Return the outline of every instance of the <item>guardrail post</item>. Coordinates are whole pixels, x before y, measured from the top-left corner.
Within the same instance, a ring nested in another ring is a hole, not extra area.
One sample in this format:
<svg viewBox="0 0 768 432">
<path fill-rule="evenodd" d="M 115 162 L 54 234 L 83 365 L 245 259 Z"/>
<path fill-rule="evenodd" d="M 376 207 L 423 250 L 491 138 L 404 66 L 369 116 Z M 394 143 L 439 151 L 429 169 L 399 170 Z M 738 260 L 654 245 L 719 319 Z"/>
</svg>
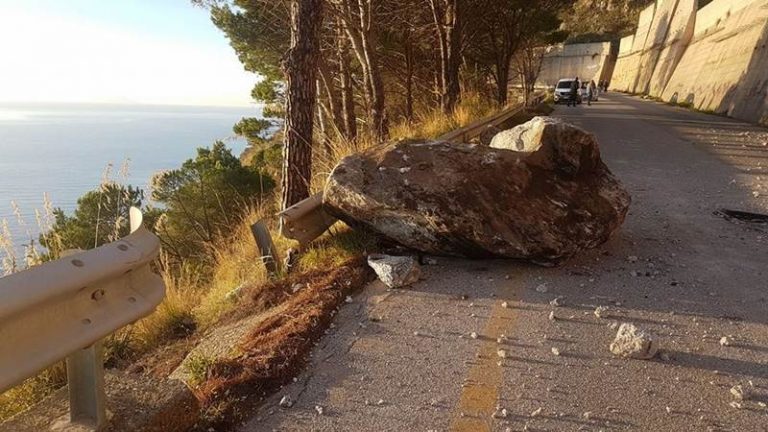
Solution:
<svg viewBox="0 0 768 432">
<path fill-rule="evenodd" d="M 70 409 L 70 422 L 90 427 L 99 430 L 107 423 L 105 385 L 104 380 L 103 349 L 102 342 L 98 342 L 91 346 L 75 352 L 66 359 L 67 369 Z"/>
<path fill-rule="evenodd" d="M 257 244 L 262 261 L 263 262 L 270 277 L 274 277 L 279 271 L 279 263 L 276 257 L 276 250 L 270 233 L 266 225 L 263 220 L 260 220 L 252 225 L 251 226 L 252 234 Z"/>
</svg>

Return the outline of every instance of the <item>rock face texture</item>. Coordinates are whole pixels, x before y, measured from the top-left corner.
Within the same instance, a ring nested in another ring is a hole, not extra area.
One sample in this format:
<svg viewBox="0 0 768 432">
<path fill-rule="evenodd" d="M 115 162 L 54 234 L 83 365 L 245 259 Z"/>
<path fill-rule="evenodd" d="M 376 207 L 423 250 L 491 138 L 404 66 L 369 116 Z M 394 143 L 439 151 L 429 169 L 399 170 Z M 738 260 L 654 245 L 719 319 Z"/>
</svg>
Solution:
<svg viewBox="0 0 768 432">
<path fill-rule="evenodd" d="M 421 275 L 421 270 L 419 264 L 413 257 L 405 256 L 394 256 L 375 254 L 369 256 L 367 261 L 369 265 L 375 272 L 381 281 L 389 288 L 399 288 L 407 286 L 417 282 Z"/>
<path fill-rule="evenodd" d="M 372 149 L 343 159 L 330 176 L 324 192 L 324 204 L 329 212 L 353 226 L 364 226 L 405 246 L 430 254 L 478 258 L 501 257 L 527 260 L 546 265 L 556 263 L 577 253 L 605 242 L 622 224 L 630 202 L 629 195 L 600 159 L 598 146 L 594 136 L 582 130 L 554 119 L 538 117 L 503 134 L 510 139 L 494 139 L 496 149 L 478 145 L 438 142 L 404 142 Z"/>
</svg>

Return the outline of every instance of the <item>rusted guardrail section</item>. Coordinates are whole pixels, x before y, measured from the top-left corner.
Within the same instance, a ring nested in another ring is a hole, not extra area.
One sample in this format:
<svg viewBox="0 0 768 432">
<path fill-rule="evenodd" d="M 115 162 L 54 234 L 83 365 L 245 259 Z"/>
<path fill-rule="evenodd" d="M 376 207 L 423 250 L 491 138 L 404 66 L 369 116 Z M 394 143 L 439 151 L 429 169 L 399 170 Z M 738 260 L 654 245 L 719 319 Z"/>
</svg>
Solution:
<svg viewBox="0 0 768 432">
<path fill-rule="evenodd" d="M 523 105 L 515 105 L 505 109 L 494 115 L 476 121 L 464 127 L 455 130 L 438 137 L 438 141 L 461 142 L 468 142 L 479 136 L 490 127 L 494 127 L 500 125 L 524 111 L 526 107 Z M 535 105 L 542 101 L 545 97 L 545 93 L 541 92 L 533 95 L 531 102 Z"/>
<path fill-rule="evenodd" d="M 103 362 L 101 340 L 121 328 L 153 312 L 165 296 L 165 287 L 161 278 L 151 271 L 150 264 L 159 254 L 160 240 L 142 225 L 142 214 L 137 208 L 130 208 L 131 234 L 122 239 L 88 251 L 74 251 L 61 258 L 0 279 L 0 393 L 66 358 L 70 400 L 69 422 L 97 430 L 106 424 L 106 416 Z"/>
<path fill-rule="evenodd" d="M 278 214 L 280 221 L 280 231 L 283 236 L 299 241 L 302 246 L 317 238 L 336 222 L 336 219 L 326 213 L 322 206 L 322 194 L 317 194 L 300 202 Z M 479 136 L 489 127 L 502 124 L 525 110 L 525 105 L 518 105 L 507 108 L 492 116 L 478 120 L 468 125 L 438 137 L 438 141 L 461 142 L 467 142 Z M 544 91 L 533 95 L 532 104 L 540 103 L 545 97 Z"/>
</svg>

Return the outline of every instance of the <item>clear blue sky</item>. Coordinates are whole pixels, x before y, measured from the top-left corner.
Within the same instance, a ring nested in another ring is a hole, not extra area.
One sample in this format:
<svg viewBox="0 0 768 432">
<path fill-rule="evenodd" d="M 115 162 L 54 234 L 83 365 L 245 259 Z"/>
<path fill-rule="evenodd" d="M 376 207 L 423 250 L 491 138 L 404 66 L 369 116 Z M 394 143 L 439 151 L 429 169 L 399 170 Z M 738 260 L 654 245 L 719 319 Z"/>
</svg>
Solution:
<svg viewBox="0 0 768 432">
<path fill-rule="evenodd" d="M 0 102 L 17 101 L 52 102 L 100 102 L 205 105 L 245 105 L 251 102 L 249 93 L 258 76 L 244 71 L 224 35 L 211 23 L 208 11 L 192 5 L 189 0 L 0 0 Z"/>
</svg>

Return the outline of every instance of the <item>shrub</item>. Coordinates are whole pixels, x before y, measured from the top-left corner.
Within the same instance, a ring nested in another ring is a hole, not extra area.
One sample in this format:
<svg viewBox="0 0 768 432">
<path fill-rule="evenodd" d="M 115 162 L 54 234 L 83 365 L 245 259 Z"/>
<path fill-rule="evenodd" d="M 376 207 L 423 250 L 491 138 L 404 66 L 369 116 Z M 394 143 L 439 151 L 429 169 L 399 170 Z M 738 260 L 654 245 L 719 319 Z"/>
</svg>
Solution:
<svg viewBox="0 0 768 432">
<path fill-rule="evenodd" d="M 228 237 L 244 218 L 244 210 L 256 206 L 276 187 L 274 180 L 257 169 L 243 165 L 222 142 L 217 142 L 210 148 L 198 148 L 196 159 L 189 159 L 178 169 L 160 173 L 152 179 L 152 198 L 165 206 L 165 212 L 156 225 L 156 229 L 162 240 L 166 252 L 178 262 L 190 260 L 202 263 L 209 263 L 215 260 L 210 248 L 217 240 Z"/>
</svg>

